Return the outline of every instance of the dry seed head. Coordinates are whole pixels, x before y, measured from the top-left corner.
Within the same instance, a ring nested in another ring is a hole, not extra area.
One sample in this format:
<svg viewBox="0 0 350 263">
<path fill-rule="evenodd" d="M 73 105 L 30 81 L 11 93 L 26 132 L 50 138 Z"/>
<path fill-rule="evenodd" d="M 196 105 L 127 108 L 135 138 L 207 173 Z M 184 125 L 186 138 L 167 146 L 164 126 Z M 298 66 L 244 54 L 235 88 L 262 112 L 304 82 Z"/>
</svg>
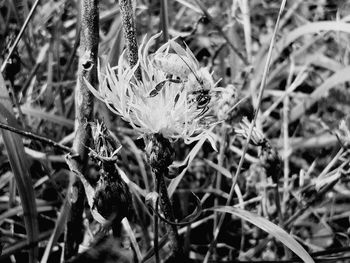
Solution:
<svg viewBox="0 0 350 263">
<path fill-rule="evenodd" d="M 267 144 L 268 143 L 262 132 L 255 127 L 254 127 L 252 131 L 251 139 L 250 143 L 254 145 L 255 146 L 263 146 Z M 240 124 L 241 129 L 235 129 L 235 133 L 244 137 L 244 138 L 248 138 L 248 135 L 251 123 L 249 121 L 245 116 Z"/>
<path fill-rule="evenodd" d="M 262 164 L 266 170 L 267 176 L 271 176 L 274 183 L 277 183 L 282 171 L 282 161 L 280 156 L 276 150 L 271 146 L 269 141 L 265 138 L 262 132 L 258 128 L 254 127 L 252 131 L 251 139 L 250 143 L 256 146 L 260 146 L 261 150 L 260 157 Z M 249 129 L 251 124 L 245 116 L 240 124 L 241 129 L 235 129 L 236 133 L 246 138 L 248 138 Z"/>
<path fill-rule="evenodd" d="M 349 122 L 350 118 L 348 115 L 345 119 L 341 120 L 339 124 L 339 128 L 336 130 L 336 134 L 338 138 L 343 145 L 348 146 L 350 143 L 350 137 Z"/>
<path fill-rule="evenodd" d="M 266 147 L 262 147 L 261 155 L 260 157 L 263 165 L 266 170 L 266 172 L 267 176 L 271 176 L 272 180 L 274 183 L 278 183 L 278 181 L 281 176 L 283 170 L 283 166 L 281 158 L 276 149 L 272 148 L 269 144 L 265 144 L 267 145 Z"/>
</svg>

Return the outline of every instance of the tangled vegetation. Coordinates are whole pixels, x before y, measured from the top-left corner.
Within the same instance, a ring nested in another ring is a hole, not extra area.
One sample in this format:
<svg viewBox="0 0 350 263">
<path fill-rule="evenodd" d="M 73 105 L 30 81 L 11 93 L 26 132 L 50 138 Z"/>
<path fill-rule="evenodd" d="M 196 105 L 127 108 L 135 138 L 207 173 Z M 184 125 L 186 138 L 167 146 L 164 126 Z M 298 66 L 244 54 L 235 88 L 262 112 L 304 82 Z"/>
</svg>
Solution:
<svg viewBox="0 0 350 263">
<path fill-rule="evenodd" d="M 2 0 L 0 4 L 0 135 L 0 262 L 7 262 L 251 262 L 348 262 L 350 257 L 349 214 L 350 187 L 348 183 L 350 134 L 349 111 L 350 55 L 350 5 L 345 1 L 319 0 L 315 1 L 221 0 L 137 0 L 81 0 L 77 1 L 57 0 Z"/>
</svg>

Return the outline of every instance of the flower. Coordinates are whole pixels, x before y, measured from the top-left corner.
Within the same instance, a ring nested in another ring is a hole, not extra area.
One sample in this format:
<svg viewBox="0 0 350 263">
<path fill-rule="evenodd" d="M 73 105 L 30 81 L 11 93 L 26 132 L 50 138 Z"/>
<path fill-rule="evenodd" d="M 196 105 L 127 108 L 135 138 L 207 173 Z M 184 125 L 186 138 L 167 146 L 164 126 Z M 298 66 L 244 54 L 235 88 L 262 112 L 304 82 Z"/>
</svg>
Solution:
<svg viewBox="0 0 350 263">
<path fill-rule="evenodd" d="M 158 133 L 169 139 L 176 139 L 183 138 L 187 144 L 200 139 L 199 134 L 206 135 L 205 128 L 200 122 L 212 103 L 212 93 L 216 89 L 212 76 L 206 68 L 201 68 L 193 53 L 187 48 L 183 48 L 172 39 L 158 49 L 154 54 L 149 54 L 149 50 L 155 40 L 161 33 L 154 35 L 146 44 L 144 39 L 139 49 L 139 59 L 137 65 L 130 67 L 123 53 L 118 62 L 118 66 L 112 68 L 108 65 L 105 73 L 99 72 L 100 85 L 98 92 L 86 81 L 88 87 L 92 93 L 106 104 L 111 111 L 119 115 L 135 129 L 143 135 Z M 140 66 L 142 81 L 135 78 L 134 73 Z M 170 50 L 176 52 L 171 54 Z"/>
</svg>

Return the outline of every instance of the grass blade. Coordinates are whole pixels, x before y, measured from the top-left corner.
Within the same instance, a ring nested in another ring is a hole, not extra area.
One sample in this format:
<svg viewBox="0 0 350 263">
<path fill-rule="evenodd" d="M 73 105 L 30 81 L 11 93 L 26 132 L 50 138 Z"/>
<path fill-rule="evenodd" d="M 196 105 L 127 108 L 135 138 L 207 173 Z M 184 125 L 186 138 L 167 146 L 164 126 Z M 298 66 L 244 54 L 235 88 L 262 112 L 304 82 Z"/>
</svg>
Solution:
<svg viewBox="0 0 350 263">
<path fill-rule="evenodd" d="M 141 262 L 142 258 L 142 254 L 140 248 L 138 244 L 134 233 L 127 218 L 125 218 L 122 220 L 122 224 L 128 234 L 129 237 L 132 245 L 135 251 L 137 258 L 138 262 Z"/>
<path fill-rule="evenodd" d="M 348 81 L 350 81 L 350 66 L 349 66 L 335 73 L 326 80 L 307 97 L 304 101 L 297 105 L 291 110 L 290 117 L 290 122 L 292 122 L 296 120 L 302 116 L 305 112 L 308 109 L 318 101 L 321 97 L 326 96 L 326 95 L 330 89 Z"/>
<path fill-rule="evenodd" d="M 31 176 L 30 176 L 23 144 L 21 137 L 18 135 L 5 130 L 1 130 L 5 146 L 13 173 L 15 178 L 17 187 L 24 213 L 24 221 L 26 228 L 28 243 L 34 243 L 38 241 L 38 237 L 39 231 L 37 219 L 37 210 L 35 200 L 34 190 L 32 185 Z M 16 120 L 12 111 L 12 106 L 5 84 L 2 74 L 0 74 L 0 93 L 3 94 L 0 100 L 0 121 L 15 127 L 17 126 Z M 36 245 L 29 249 L 29 258 L 28 262 L 36 262 L 38 250 Z"/>
<path fill-rule="evenodd" d="M 302 259 L 305 263 L 314 263 L 314 260 L 312 258 L 302 246 L 290 235 L 284 230 L 278 226 L 274 224 L 268 220 L 258 215 L 245 210 L 228 206 L 221 206 L 223 207 L 218 207 L 210 209 L 207 209 L 207 211 L 214 211 L 232 214 L 251 223 L 265 231 L 276 238 L 276 239 L 280 241 Z"/>
<path fill-rule="evenodd" d="M 44 263 L 49 262 L 48 260 L 53 247 L 56 243 L 57 243 L 58 239 L 63 232 L 65 227 L 65 224 L 69 214 L 70 208 L 71 207 L 69 201 L 69 196 L 68 194 L 61 208 L 60 214 L 59 215 L 56 221 L 55 227 L 51 235 L 47 245 L 45 249 L 45 251 L 40 262 L 40 263 Z M 69 186 L 68 189 L 70 189 L 71 188 L 71 182 Z M 74 181 L 70 180 L 70 182 Z"/>
<path fill-rule="evenodd" d="M 181 180 L 185 174 L 189 167 L 191 163 L 197 154 L 200 150 L 206 139 L 205 137 L 204 137 L 200 139 L 193 148 L 185 159 L 183 163 L 187 165 L 186 166 L 176 178 L 172 180 L 168 187 L 168 193 L 170 197 L 173 195 L 175 191 Z"/>
</svg>

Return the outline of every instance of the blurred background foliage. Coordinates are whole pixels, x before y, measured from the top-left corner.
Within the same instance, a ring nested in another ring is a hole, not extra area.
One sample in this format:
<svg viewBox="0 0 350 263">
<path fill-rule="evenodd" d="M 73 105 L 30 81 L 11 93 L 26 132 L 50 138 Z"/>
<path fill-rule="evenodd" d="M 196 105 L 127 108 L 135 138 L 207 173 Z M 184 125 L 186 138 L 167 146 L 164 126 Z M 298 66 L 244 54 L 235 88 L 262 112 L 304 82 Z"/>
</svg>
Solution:
<svg viewBox="0 0 350 263">
<path fill-rule="evenodd" d="M 244 209 L 256 213 L 281 226 L 318 259 L 346 262 L 350 250 L 349 237 L 349 157 L 348 153 L 350 96 L 349 90 L 350 72 L 349 58 L 350 8 L 348 1 L 325 0 L 309 1 L 288 1 L 281 20 L 265 90 L 257 120 L 257 126 L 281 158 L 280 178 L 273 180 L 261 155 L 261 147 L 249 145 L 242 171 L 238 178 L 239 194 L 234 197 L 233 204 L 245 201 Z M 225 204 L 242 151 L 245 140 L 234 132 L 244 115 L 252 119 L 257 102 L 257 96 L 268 49 L 280 6 L 280 1 L 212 0 L 201 1 L 201 6 L 190 0 L 167 1 L 168 7 L 164 13 L 159 0 L 135 0 L 134 4 L 138 42 L 164 29 L 165 17 L 168 17 L 168 34 L 186 43 L 203 66 L 209 67 L 219 85 L 231 91 L 227 105 L 210 105 L 210 114 L 222 121 L 212 131 L 216 140 L 218 152 L 211 148 L 209 143 L 201 142 L 197 147 L 178 141 L 174 144 L 176 161 L 181 162 L 189 155 L 191 161 L 185 169 L 173 171 L 184 174 L 173 195 L 176 217 L 180 220 L 192 212 L 196 203 L 191 192 L 199 196 L 203 209 Z M 70 146 L 74 136 L 74 96 L 79 48 L 79 1 L 47 0 L 39 4 L 3 74 L 18 126 L 22 129 Z M 104 104 L 96 100 L 95 111 L 96 119 L 103 120 L 116 138 L 123 144 L 118 164 L 130 180 L 129 184 L 133 194 L 133 214 L 130 219 L 131 228 L 141 252 L 145 256 L 153 240 L 152 217 L 144 202 L 145 197 L 153 188 L 153 183 L 143 150 L 144 146 L 138 135 L 119 117 L 110 113 Z M 32 180 L 39 225 L 39 258 L 41 258 L 54 227 L 67 192 L 69 173 L 62 151 L 37 141 L 22 137 L 27 161 L 27 168 Z M 292 258 L 292 254 L 265 232 L 235 216 L 226 216 L 214 255 L 217 260 L 279 260 Z M 0 262 L 25 262 L 27 257 L 26 236 L 21 205 L 4 143 L 4 137 L 0 137 L 0 229 L 3 252 Z M 124 47 L 121 19 L 118 4 L 111 0 L 100 0 L 100 38 L 99 55 L 101 65 L 116 65 Z M 0 0 L 0 62 L 5 59 L 34 2 L 30 0 L 15 1 Z M 185 251 L 195 262 L 202 262 L 213 236 L 214 215 L 205 212 L 191 227 L 180 229 Z M 85 214 L 86 235 L 81 248 L 91 244 L 91 236 L 98 232 L 98 224 L 92 220 L 88 207 Z M 60 262 L 63 237 L 53 248 L 48 262 Z M 129 230 L 120 237 L 121 246 L 126 250 L 130 247 Z M 99 178 L 99 167 L 91 160 L 89 167 L 90 177 Z M 229 109 L 242 98 L 246 98 L 234 110 L 221 114 L 223 109 Z M 165 226 L 160 224 L 160 237 L 165 234 Z M 276 203 L 276 189 L 282 203 Z M 167 251 L 165 247 L 160 253 L 164 256 Z M 345 123 L 339 127 L 342 118 Z"/>
</svg>

